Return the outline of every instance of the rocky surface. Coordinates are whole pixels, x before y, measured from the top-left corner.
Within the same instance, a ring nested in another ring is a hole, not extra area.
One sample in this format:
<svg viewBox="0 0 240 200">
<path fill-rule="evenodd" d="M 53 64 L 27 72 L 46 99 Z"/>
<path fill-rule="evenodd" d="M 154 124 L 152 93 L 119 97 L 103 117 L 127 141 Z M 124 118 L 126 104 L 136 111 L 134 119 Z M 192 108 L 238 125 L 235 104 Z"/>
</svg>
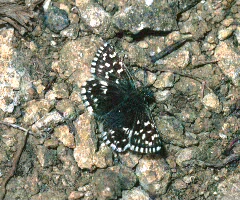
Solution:
<svg viewBox="0 0 240 200">
<path fill-rule="evenodd" d="M 0 28 L 0 142 L 1 149 L 0 160 L 0 185 L 13 165 L 14 156 L 24 138 L 24 131 L 1 124 L 1 122 L 14 124 L 31 131 L 14 175 L 7 184 L 5 199 L 68 199 L 72 200 L 135 199 L 236 199 L 239 195 L 239 167 L 240 147 L 239 143 L 240 113 L 240 66 L 239 46 L 240 42 L 239 12 L 240 6 L 238 1 L 177 1 L 154 1 L 150 0 L 132 1 L 100 1 L 78 0 L 74 3 L 64 1 L 58 2 L 47 0 L 39 11 L 39 16 L 31 35 L 19 36 L 17 31 L 8 26 Z M 154 93 L 156 100 L 150 108 L 162 140 L 162 151 L 156 155 L 135 154 L 130 151 L 119 155 L 109 147 L 102 144 L 98 129 L 98 125 L 85 109 L 80 96 L 81 87 L 90 76 L 90 65 L 96 51 L 104 41 L 110 41 L 138 81 L 150 87 Z M 155 63 L 151 63 L 151 56 L 157 55 L 167 47 L 184 38 L 189 38 L 185 43 Z"/>
<path fill-rule="evenodd" d="M 153 31 L 169 31 L 176 30 L 177 28 L 176 14 L 169 4 L 165 1 L 134 1 L 130 6 L 124 7 L 114 15 L 113 19 L 113 23 L 119 30 L 124 31 L 128 31 L 134 34 L 136 34 L 145 29 L 149 29 Z"/>
</svg>

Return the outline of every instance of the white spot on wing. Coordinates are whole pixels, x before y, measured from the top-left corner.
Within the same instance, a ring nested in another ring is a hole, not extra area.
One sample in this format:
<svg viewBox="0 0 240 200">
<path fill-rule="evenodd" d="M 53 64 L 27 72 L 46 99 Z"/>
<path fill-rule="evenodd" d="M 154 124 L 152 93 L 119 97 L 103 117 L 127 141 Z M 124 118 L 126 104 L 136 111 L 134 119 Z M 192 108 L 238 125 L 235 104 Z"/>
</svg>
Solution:
<svg viewBox="0 0 240 200">
<path fill-rule="evenodd" d="M 122 152 L 122 148 L 118 147 L 120 148 L 117 148 L 117 150 L 118 152 Z"/>
<path fill-rule="evenodd" d="M 101 80 L 100 83 L 101 84 L 105 86 L 108 86 L 108 83 L 105 81 Z"/>
<path fill-rule="evenodd" d="M 109 63 L 105 63 L 106 68 L 107 67 L 110 67 L 110 64 Z"/>
<path fill-rule="evenodd" d="M 105 87 L 103 90 L 104 95 L 105 93 L 106 95 L 107 90 Z"/>
<path fill-rule="evenodd" d="M 136 131 L 135 130 L 134 135 L 138 136 L 139 134 L 140 133 Z"/>
<path fill-rule="evenodd" d="M 100 133 L 102 134 L 102 137 L 106 136 L 108 134 L 105 132 Z"/>
<path fill-rule="evenodd" d="M 143 123 L 145 124 L 143 125 L 147 126 L 151 123 L 148 121 Z"/>
<path fill-rule="evenodd" d="M 93 109 L 90 105 L 89 107 L 87 107 L 88 112 L 91 114 L 93 113 Z"/>
<path fill-rule="evenodd" d="M 109 77 L 108 73 L 106 73 L 105 78 L 108 79 L 109 79 Z"/>
<path fill-rule="evenodd" d="M 114 52 L 115 53 L 108 55 L 111 57 L 109 58 L 114 58 L 116 56 L 116 52 Z"/>
<path fill-rule="evenodd" d="M 84 88 L 82 88 L 81 93 L 82 94 L 86 93 L 86 89 Z"/>
<path fill-rule="evenodd" d="M 116 149 L 116 145 L 112 144 L 109 146 L 111 146 L 114 151 Z"/>
<path fill-rule="evenodd" d="M 160 151 L 161 147 L 159 146 L 155 149 L 158 151 Z"/>
<path fill-rule="evenodd" d="M 129 142 L 123 149 L 123 151 L 124 151 L 130 147 L 130 146 Z"/>
<path fill-rule="evenodd" d="M 123 72 L 123 69 L 121 67 L 118 71 L 117 69 L 117 73 L 121 74 L 119 73 Z"/>
<path fill-rule="evenodd" d="M 87 101 L 83 104 L 87 107 L 90 105 L 88 101 Z"/>
<path fill-rule="evenodd" d="M 90 72 L 93 73 L 95 73 L 96 69 L 95 68 L 91 68 Z"/>
</svg>

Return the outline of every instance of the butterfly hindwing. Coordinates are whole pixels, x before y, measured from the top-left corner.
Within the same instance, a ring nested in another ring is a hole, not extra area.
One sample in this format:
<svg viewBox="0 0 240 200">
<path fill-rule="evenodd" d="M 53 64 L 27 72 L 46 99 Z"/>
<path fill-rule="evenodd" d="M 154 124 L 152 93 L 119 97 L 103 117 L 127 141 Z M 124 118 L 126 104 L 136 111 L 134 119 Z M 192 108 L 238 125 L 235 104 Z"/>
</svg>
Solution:
<svg viewBox="0 0 240 200">
<path fill-rule="evenodd" d="M 133 151 L 143 153 L 155 153 L 160 151 L 161 147 L 161 143 L 160 136 L 154 123 L 152 119 L 147 114 L 147 112 L 145 112 L 139 117 L 138 117 L 137 121 L 136 121 L 130 141 L 130 149 Z"/>
<path fill-rule="evenodd" d="M 125 128 L 115 128 L 114 130 L 112 129 L 105 128 L 106 130 L 101 133 L 102 138 L 104 142 L 108 145 L 114 150 L 118 152 L 123 152 L 130 147 L 129 142 L 129 134 L 131 134 L 129 129 Z"/>
</svg>

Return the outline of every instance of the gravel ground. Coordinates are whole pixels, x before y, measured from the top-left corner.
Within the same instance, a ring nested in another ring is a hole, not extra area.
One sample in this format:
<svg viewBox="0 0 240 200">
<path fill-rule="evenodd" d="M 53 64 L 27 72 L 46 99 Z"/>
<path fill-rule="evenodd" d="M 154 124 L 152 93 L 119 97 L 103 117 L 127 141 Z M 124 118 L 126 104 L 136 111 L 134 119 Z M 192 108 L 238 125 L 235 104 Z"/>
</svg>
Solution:
<svg viewBox="0 0 240 200">
<path fill-rule="evenodd" d="M 28 200 L 50 199 L 55 200 L 88 200 L 99 199 L 145 200 L 236 199 L 240 197 L 240 129 L 240 2 L 232 0 L 215 1 L 211 0 L 180 1 L 150 0 L 129 1 L 103 0 L 84 0 L 51 2 L 48 0 L 34 8 L 32 18 L 25 18 L 32 22 L 33 30 L 27 29 L 22 32 L 7 24 L 0 27 L 0 145 L 1 149 L 0 160 L 0 199 L 11 200 L 19 199 Z M 97 50 L 106 41 L 110 42 L 134 76 L 148 86 L 154 92 L 155 102 L 150 107 L 162 141 L 162 151 L 157 154 L 137 154 L 133 152 L 117 153 L 102 143 L 96 123 L 86 110 L 80 96 L 81 87 L 90 76 L 91 62 Z M 13 177 L 5 180 L 15 168 Z M 157 59 L 165 51 L 167 55 Z M 21 153 L 18 161 L 15 157 Z"/>
</svg>

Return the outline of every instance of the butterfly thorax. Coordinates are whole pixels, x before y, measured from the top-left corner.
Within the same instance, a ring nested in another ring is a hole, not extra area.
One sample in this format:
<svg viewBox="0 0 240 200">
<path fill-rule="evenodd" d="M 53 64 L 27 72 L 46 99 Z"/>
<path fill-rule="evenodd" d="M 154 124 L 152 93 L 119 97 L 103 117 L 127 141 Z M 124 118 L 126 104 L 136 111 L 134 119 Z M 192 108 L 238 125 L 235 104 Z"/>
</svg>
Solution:
<svg viewBox="0 0 240 200">
<path fill-rule="evenodd" d="M 119 91 L 118 96 L 119 106 L 123 106 L 126 108 L 126 112 L 137 111 L 144 111 L 144 110 L 148 104 L 150 104 L 154 99 L 152 91 L 149 88 L 142 86 L 136 88 L 133 81 L 123 81 L 120 86 L 118 86 L 117 90 Z M 116 97 L 113 95 L 112 97 L 115 99 Z"/>
</svg>

